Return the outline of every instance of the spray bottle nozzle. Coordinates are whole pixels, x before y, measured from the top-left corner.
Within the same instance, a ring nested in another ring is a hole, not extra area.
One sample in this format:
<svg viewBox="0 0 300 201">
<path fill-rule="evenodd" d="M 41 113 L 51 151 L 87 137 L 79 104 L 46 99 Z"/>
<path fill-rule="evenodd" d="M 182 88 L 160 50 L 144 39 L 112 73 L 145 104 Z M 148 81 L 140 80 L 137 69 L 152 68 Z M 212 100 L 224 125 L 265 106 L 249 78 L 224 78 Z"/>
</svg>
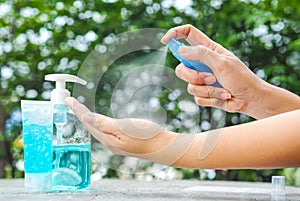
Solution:
<svg viewBox="0 0 300 201">
<path fill-rule="evenodd" d="M 166 44 L 169 49 L 173 52 L 177 52 L 179 47 L 182 46 L 182 43 L 178 41 L 173 38 L 171 38 Z"/>
<path fill-rule="evenodd" d="M 53 103 L 54 104 L 65 104 L 64 102 L 65 98 L 69 97 L 70 96 L 70 92 L 66 89 L 66 82 L 71 82 L 78 83 L 84 85 L 87 83 L 86 81 L 76 76 L 67 74 L 49 74 L 45 76 L 45 80 L 51 81 L 55 81 L 56 82 L 56 86 L 54 90 L 51 93 L 51 100 Z"/>
<path fill-rule="evenodd" d="M 178 50 L 180 46 L 185 46 L 185 44 L 180 42 L 173 38 L 171 38 L 166 44 L 166 45 L 170 50 L 175 57 L 182 63 L 187 67 L 191 69 L 195 70 L 199 72 L 206 72 L 211 73 L 213 74 L 212 70 L 206 65 L 197 60 L 190 60 L 183 58 L 179 55 Z M 221 84 L 217 81 L 211 86 L 213 86 L 221 88 L 223 88 Z"/>
</svg>

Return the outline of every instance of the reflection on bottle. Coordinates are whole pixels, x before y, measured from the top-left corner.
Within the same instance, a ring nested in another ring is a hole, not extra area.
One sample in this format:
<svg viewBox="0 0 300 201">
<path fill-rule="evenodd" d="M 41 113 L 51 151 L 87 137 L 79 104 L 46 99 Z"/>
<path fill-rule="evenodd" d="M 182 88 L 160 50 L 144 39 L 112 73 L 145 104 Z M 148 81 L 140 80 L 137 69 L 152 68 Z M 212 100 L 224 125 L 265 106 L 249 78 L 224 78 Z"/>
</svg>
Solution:
<svg viewBox="0 0 300 201">
<path fill-rule="evenodd" d="M 52 176 L 52 190 L 56 191 L 57 190 L 61 191 L 62 190 L 68 190 L 85 189 L 89 187 L 90 181 L 90 153 L 91 149 L 90 145 L 58 145 L 53 147 L 53 151 L 54 165 L 58 164 L 59 167 L 54 169 Z M 59 163 L 57 160 L 57 154 L 60 154 L 59 159 Z"/>
</svg>

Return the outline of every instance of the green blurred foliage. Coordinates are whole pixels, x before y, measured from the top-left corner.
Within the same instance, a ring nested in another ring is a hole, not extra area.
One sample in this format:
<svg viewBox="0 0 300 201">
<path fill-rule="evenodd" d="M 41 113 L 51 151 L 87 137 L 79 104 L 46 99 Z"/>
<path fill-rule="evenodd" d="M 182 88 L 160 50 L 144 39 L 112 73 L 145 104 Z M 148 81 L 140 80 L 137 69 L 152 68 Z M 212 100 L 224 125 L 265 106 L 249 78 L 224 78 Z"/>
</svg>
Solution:
<svg viewBox="0 0 300 201">
<path fill-rule="evenodd" d="M 1 79 L 0 100 L 0 177 L 14 178 L 23 176 L 17 164 L 22 157 L 22 140 L 20 136 L 21 130 L 20 122 L 15 123 L 11 112 L 20 110 L 20 99 L 48 99 L 52 84 L 44 81 L 44 75 L 51 73 L 65 73 L 76 74 L 86 58 L 92 50 L 99 48 L 99 44 L 104 44 L 107 39 L 123 32 L 146 28 L 159 28 L 168 29 L 172 27 L 188 23 L 192 24 L 207 34 L 211 38 L 232 51 L 254 71 L 257 75 L 271 83 L 289 90 L 300 95 L 300 37 L 300 5 L 298 1 L 272 0 L 196 0 L 186 1 L 184 7 L 177 5 L 172 0 L 111 0 L 41 1 L 8 0 L 0 3 L 0 75 Z M 233 170 L 217 172 L 216 179 L 223 179 L 257 181 L 270 181 L 270 177 L 275 174 L 285 174 L 290 185 L 296 184 L 300 186 L 298 169 L 289 169 L 285 170 Z M 98 86 L 97 94 L 101 94 L 102 102 L 98 101 L 98 107 L 101 113 L 110 115 L 109 104 L 112 90 L 103 83 Z M 233 125 L 253 120 L 242 114 L 226 114 L 226 125 Z M 211 120 L 211 108 L 200 107 L 200 122 Z M 182 169 L 184 179 L 199 177 L 199 173 L 195 170 L 188 170 Z M 119 78 L 115 70 L 113 74 L 106 73 L 106 79 L 115 84 Z M 178 62 L 169 55 L 165 65 L 175 67 Z M 180 112 L 177 105 L 170 114 L 170 118 L 176 119 Z M 166 105 L 170 100 L 163 93 L 159 98 L 161 105 Z M 110 169 L 104 177 L 118 177 L 116 172 Z M 120 67 L 119 71 L 125 70 Z"/>
</svg>

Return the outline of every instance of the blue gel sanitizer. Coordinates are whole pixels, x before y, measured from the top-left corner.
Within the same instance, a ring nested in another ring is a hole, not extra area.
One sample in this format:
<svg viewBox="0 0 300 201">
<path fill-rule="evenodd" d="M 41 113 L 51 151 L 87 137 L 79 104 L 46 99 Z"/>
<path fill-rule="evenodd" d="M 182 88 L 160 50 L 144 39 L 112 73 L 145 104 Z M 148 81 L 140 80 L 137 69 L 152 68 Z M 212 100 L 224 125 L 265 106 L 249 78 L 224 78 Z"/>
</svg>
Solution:
<svg viewBox="0 0 300 201">
<path fill-rule="evenodd" d="M 186 46 L 185 44 L 178 41 L 173 38 L 171 38 L 166 44 L 166 45 L 170 50 L 175 57 L 182 63 L 187 67 L 191 69 L 195 70 L 199 72 L 207 72 L 213 74 L 212 70 L 206 65 L 197 60 L 191 60 L 185 59 L 180 56 L 178 52 L 179 47 L 182 46 Z M 211 85 L 216 87 L 223 88 L 221 84 L 217 81 L 215 83 Z"/>
</svg>

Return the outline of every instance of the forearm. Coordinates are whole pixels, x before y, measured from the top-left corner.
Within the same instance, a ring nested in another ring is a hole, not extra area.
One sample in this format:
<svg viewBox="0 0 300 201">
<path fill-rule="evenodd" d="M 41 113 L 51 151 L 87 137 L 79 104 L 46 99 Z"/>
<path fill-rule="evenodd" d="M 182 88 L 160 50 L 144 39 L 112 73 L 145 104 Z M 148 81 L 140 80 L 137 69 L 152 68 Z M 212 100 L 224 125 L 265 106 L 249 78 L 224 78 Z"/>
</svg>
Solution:
<svg viewBox="0 0 300 201">
<path fill-rule="evenodd" d="M 266 117 L 275 115 L 287 112 L 294 110 L 300 109 L 300 97 L 284 89 L 277 87 L 273 85 L 270 85 L 265 94 L 266 100 L 268 96 L 269 101 L 266 101 L 264 104 Z"/>
<path fill-rule="evenodd" d="M 171 165 L 178 167 L 195 168 L 229 169 L 242 168 L 253 168 L 257 169 L 262 168 L 271 168 L 294 167 L 300 165 L 300 147 L 299 134 L 300 126 L 299 122 L 300 116 L 300 110 L 282 114 L 261 120 L 245 124 L 225 128 L 211 132 L 208 132 L 197 134 L 195 139 L 186 153 Z M 210 134 L 217 136 L 214 141 L 206 141 L 206 140 Z M 203 153 L 203 148 L 207 149 Z"/>
<path fill-rule="evenodd" d="M 66 101 L 93 136 L 110 149 L 113 153 L 138 157 L 159 163 L 178 167 L 197 168 L 231 169 L 236 168 L 271 168 L 292 167 L 300 165 L 300 142 L 299 138 L 300 134 L 300 126 L 299 122 L 300 116 L 300 110 L 291 111 L 253 122 L 206 132 L 195 134 L 179 134 L 164 129 L 159 125 L 152 122 L 140 119 L 115 119 L 95 113 L 91 113 L 88 109 L 73 98 L 66 99 Z"/>
<path fill-rule="evenodd" d="M 253 117 L 257 119 L 260 119 L 287 112 L 294 110 L 300 109 L 300 97 L 284 89 L 275 86 L 270 84 L 263 81 L 261 85 L 257 86 L 259 87 L 256 91 L 257 96 L 253 100 L 249 100 L 248 106 L 247 107 L 246 114 Z"/>
</svg>

